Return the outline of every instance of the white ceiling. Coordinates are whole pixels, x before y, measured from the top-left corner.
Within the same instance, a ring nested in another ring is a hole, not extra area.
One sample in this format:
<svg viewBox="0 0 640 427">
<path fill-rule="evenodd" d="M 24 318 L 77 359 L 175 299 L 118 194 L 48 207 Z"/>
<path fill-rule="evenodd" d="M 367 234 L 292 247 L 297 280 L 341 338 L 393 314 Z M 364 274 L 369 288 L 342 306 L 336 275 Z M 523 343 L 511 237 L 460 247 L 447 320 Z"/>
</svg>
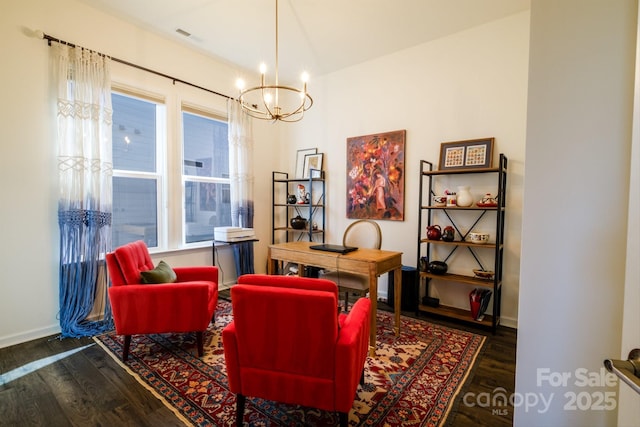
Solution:
<svg viewBox="0 0 640 427">
<path fill-rule="evenodd" d="M 282 82 L 296 80 L 305 69 L 312 78 L 479 25 L 529 9 L 531 0 L 279 0 L 279 73 Z M 266 73 L 272 75 L 275 65 L 275 0 L 79 0 L 86 4 L 187 45 L 248 70 L 256 70 L 260 62 L 265 62 L 271 70 Z M 177 28 L 191 33 L 190 37 L 177 34 Z"/>
</svg>

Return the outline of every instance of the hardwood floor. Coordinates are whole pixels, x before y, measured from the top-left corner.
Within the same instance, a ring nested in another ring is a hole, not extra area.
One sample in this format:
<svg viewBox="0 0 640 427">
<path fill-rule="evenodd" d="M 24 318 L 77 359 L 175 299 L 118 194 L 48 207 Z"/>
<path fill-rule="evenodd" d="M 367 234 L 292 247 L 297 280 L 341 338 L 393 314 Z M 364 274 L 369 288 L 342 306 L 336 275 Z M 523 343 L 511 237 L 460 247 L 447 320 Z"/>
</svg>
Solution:
<svg viewBox="0 0 640 427">
<path fill-rule="evenodd" d="M 0 349 L 0 426 L 178 426 L 183 425 L 173 413 L 123 369 L 90 338 L 61 340 L 50 337 Z M 515 329 L 500 327 L 495 335 L 474 329 L 472 331 L 486 335 L 487 341 L 467 384 L 461 395 L 468 393 L 466 403 L 460 401 L 448 420 L 447 425 L 456 427 L 501 426 L 512 426 L 513 407 L 483 407 L 476 404 L 478 394 L 483 393 L 493 396 L 496 388 L 502 387 L 507 397 L 514 392 L 516 335 Z M 465 325 L 446 322 L 428 318 L 432 322 L 465 330 Z M 385 303 L 379 303 L 380 309 L 388 309 Z M 402 313 L 414 317 L 414 313 Z M 11 379 L 15 372 L 17 378 Z"/>
<path fill-rule="evenodd" d="M 0 425 L 5 426 L 179 426 L 184 425 L 163 404 L 126 372 L 100 347 L 91 338 L 59 340 L 55 338 L 44 338 L 0 350 L 0 370 L 3 376 L 13 370 L 33 364 L 43 364 L 40 368 L 0 386 Z M 81 348 L 78 352 L 62 357 L 64 352 Z M 57 361 L 46 359 L 60 357 Z"/>
</svg>

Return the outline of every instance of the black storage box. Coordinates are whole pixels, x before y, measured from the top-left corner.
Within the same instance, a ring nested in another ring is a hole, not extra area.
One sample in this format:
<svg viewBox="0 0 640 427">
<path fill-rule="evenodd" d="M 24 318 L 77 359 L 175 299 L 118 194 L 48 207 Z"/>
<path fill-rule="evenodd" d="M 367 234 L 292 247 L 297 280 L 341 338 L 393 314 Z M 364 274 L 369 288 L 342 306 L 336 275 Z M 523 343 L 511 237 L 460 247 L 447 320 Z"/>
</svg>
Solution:
<svg viewBox="0 0 640 427">
<path fill-rule="evenodd" d="M 319 278 L 319 273 L 321 269 L 322 268 L 311 266 L 307 266 L 305 267 L 304 276 L 306 277 L 315 278 Z"/>
<path fill-rule="evenodd" d="M 435 308 L 439 307 L 439 298 L 438 298 L 426 296 L 422 298 L 423 304 L 424 305 Z"/>
<path fill-rule="evenodd" d="M 418 270 L 414 267 L 406 266 L 402 266 L 402 279 L 401 302 L 401 310 L 406 311 L 417 311 L 418 307 Z M 394 274 L 389 274 L 388 285 L 388 305 L 395 309 L 394 304 L 395 299 Z"/>
</svg>

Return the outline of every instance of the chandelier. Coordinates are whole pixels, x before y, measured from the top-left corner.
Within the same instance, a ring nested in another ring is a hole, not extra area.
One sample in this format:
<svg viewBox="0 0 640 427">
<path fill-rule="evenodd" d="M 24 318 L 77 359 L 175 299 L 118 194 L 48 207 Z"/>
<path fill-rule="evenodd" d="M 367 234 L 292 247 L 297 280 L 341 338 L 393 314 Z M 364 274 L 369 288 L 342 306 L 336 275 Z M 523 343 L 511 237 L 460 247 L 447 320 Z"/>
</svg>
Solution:
<svg viewBox="0 0 640 427">
<path fill-rule="evenodd" d="M 239 78 L 236 85 L 240 91 L 239 100 L 244 111 L 252 117 L 265 120 L 289 122 L 296 122 L 302 119 L 305 113 L 313 104 L 313 100 L 307 92 L 308 73 L 302 73 L 302 88 L 300 89 L 279 84 L 278 73 L 278 0 L 276 0 L 275 21 L 275 84 L 266 84 L 266 66 L 263 62 L 260 66 L 261 82 L 259 86 L 244 89 L 244 81 Z"/>
</svg>

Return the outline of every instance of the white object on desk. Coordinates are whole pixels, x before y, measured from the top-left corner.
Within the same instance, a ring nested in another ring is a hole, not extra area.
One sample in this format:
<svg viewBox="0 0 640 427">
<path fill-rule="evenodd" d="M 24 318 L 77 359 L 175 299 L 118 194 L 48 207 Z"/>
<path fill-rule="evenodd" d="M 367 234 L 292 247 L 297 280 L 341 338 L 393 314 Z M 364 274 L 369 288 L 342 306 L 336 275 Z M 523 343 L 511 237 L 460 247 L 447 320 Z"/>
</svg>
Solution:
<svg viewBox="0 0 640 427">
<path fill-rule="evenodd" d="M 214 240 L 219 241 L 227 242 L 231 242 L 255 239 L 255 232 L 253 228 L 233 227 L 214 227 Z"/>
</svg>

